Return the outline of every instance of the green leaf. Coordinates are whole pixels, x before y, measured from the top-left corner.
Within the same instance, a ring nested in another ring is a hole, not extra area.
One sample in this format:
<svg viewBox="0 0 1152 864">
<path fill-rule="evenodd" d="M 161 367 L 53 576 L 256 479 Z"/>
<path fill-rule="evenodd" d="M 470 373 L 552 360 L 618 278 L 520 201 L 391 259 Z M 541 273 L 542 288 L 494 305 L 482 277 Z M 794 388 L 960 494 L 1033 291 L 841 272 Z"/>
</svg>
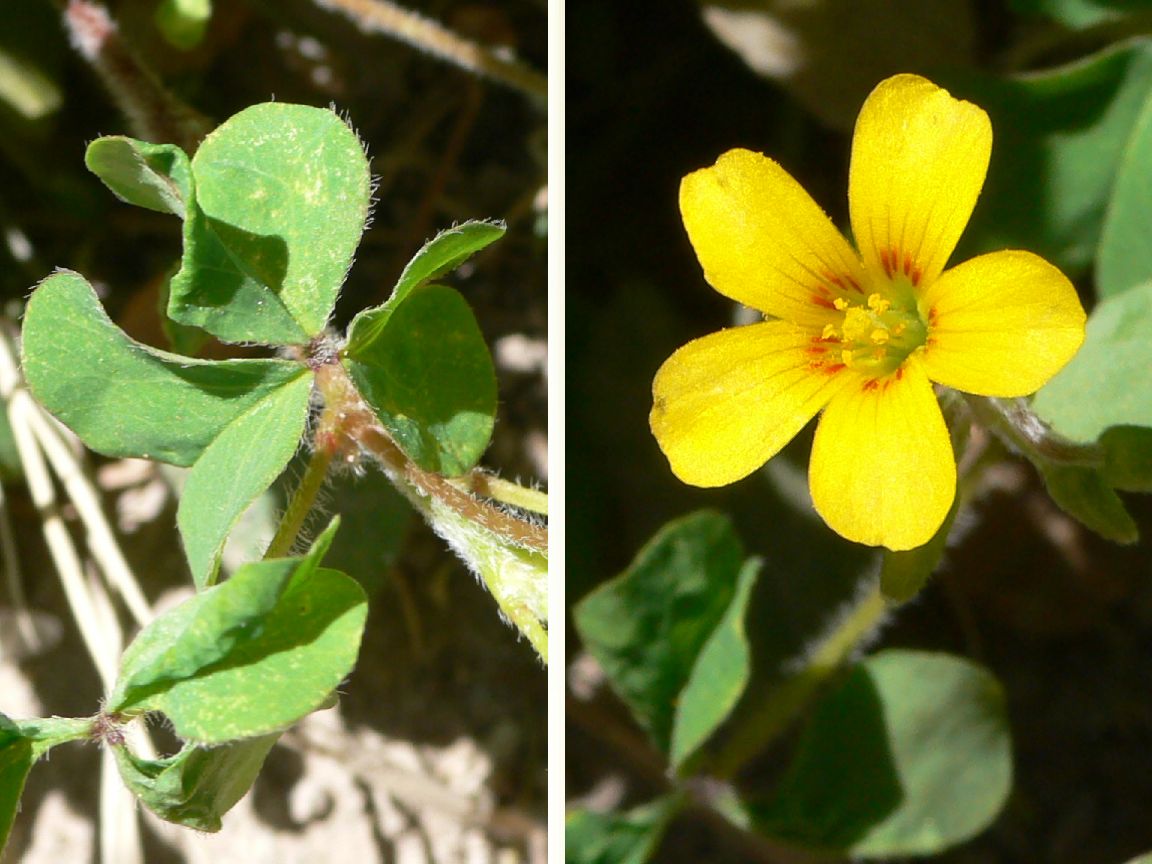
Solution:
<svg viewBox="0 0 1152 864">
<path fill-rule="evenodd" d="M 1152 366 L 1152 341 L 1148 337 L 1152 324 L 1152 287 L 1151 283 L 1107 299 L 1099 304 L 1088 321 L 1085 343 L 1070 363 L 1036 394 L 1032 404 L 1033 410 L 1059 434 L 1078 442 L 1095 442 L 1109 427 L 1122 425 L 1152 427 L 1152 377 L 1147 373 Z"/>
<path fill-rule="evenodd" d="M 1010 6 L 1014 12 L 1030 15 L 1040 15 L 1051 18 L 1072 29 L 1084 29 L 1120 19 L 1126 12 L 1150 9 L 1152 5 L 1146 0 L 1011 0 Z"/>
<path fill-rule="evenodd" d="M 889 649 L 858 664 L 840 686 L 822 699 L 802 735 L 796 755 L 771 802 L 755 811 L 759 830 L 786 841 L 860 857 L 878 857 L 934 854 L 972 837 L 990 824 L 1006 801 L 1012 782 L 1012 756 L 1002 688 L 990 672 L 968 661 L 945 654 Z"/>
<path fill-rule="evenodd" d="M 751 659 L 744 623 L 752 590 L 761 566 L 759 560 L 751 559 L 741 568 L 732 601 L 715 629 L 703 646 L 677 701 L 671 737 L 669 757 L 673 770 L 681 770 L 687 760 L 730 714 L 742 696 L 749 680 Z"/>
<path fill-rule="evenodd" d="M 743 549 L 727 517 L 705 510 L 669 523 L 644 547 L 622 575 L 598 587 L 574 607 L 574 622 L 587 648 L 599 662 L 612 685 L 661 750 L 668 752 L 677 718 L 675 707 L 708 641 L 723 622 L 736 594 L 743 566 Z"/>
<path fill-rule="evenodd" d="M 201 42 L 211 17 L 212 11 L 211 0 L 161 0 L 155 11 L 154 16 L 157 26 L 168 42 L 178 49 L 187 51 L 195 47 Z"/>
<path fill-rule="evenodd" d="M 946 518 L 934 536 L 925 545 L 909 550 L 896 552 L 881 548 L 880 588 L 885 598 L 891 602 L 904 603 L 916 596 L 924 586 L 941 561 L 947 546 L 947 541 L 958 510 L 959 499 L 956 498 Z"/>
<path fill-rule="evenodd" d="M 91 718 L 35 718 L 28 720 L 14 721 L 0 712 L 0 853 L 2 853 L 17 811 L 26 778 L 34 763 L 51 748 L 61 743 L 89 738 Z"/>
<path fill-rule="evenodd" d="M 93 141 L 85 152 L 85 164 L 121 200 L 131 204 L 184 218 L 188 203 L 193 197 L 191 164 L 183 150 L 173 144 L 155 144 L 122 136 L 106 136 Z"/>
<path fill-rule="evenodd" d="M 208 749 L 187 745 L 171 757 L 153 761 L 138 757 L 122 746 L 113 750 L 122 777 L 127 787 L 141 802 L 162 819 L 200 831 L 217 832 L 221 827 L 221 817 L 244 796 L 255 780 L 268 753 L 279 737 L 279 732 L 244 741 L 236 742 Z"/>
<path fill-rule="evenodd" d="M 1096 265 L 1096 289 L 1101 297 L 1113 296 L 1143 284 L 1152 284 L 1152 244 L 1148 244 L 1148 229 L 1152 222 L 1152 98 L 1146 97 L 1143 108 L 1127 143 L 1118 171 L 1102 234 Z"/>
<path fill-rule="evenodd" d="M 141 632 L 124 653 L 118 682 L 107 702 L 107 712 L 163 711 L 182 740 L 206 745 L 259 736 L 282 729 L 323 705 L 354 665 L 366 616 L 366 599 L 360 587 L 345 574 L 318 566 L 334 530 L 334 522 L 304 559 L 272 559 L 245 565 L 224 583 L 204 591 L 157 619 Z"/>
<path fill-rule="evenodd" d="M 62 270 L 45 279 L 33 293 L 25 311 L 23 327 L 22 366 L 30 388 L 41 404 L 74 431 L 90 448 L 105 455 L 143 457 L 185 466 L 192 464 L 225 427 L 254 406 L 307 372 L 300 364 L 280 359 L 254 360 L 202 361 L 163 352 L 133 341 L 106 316 L 91 286 L 80 274 Z"/>
<path fill-rule="evenodd" d="M 247 507 L 276 480 L 297 450 L 307 419 L 312 385 L 311 376 L 300 376 L 273 392 L 232 421 L 204 451 L 188 475 L 179 506 L 177 520 L 195 584 L 199 589 L 214 582 L 221 552 L 228 535 Z"/>
<path fill-rule="evenodd" d="M 58 111 L 63 100 L 60 86 L 47 71 L 37 66 L 33 60 L 9 49 L 8 46 L 0 45 L 0 105 L 28 121 L 41 121 Z"/>
<path fill-rule="evenodd" d="M 565 861 L 569 864 L 643 864 L 652 858 L 667 827 L 682 805 L 678 796 L 666 796 L 621 814 L 601 813 L 579 809 L 567 814 L 565 825 Z"/>
<path fill-rule="evenodd" d="M 171 282 L 169 316 L 180 323 L 200 326 L 224 341 L 275 345 L 302 344 L 321 332 L 329 318 L 367 218 L 370 190 L 368 165 L 356 135 L 332 111 L 300 105 L 265 103 L 247 109 L 231 117 L 204 140 L 192 161 L 196 199 L 184 222 L 184 254 L 181 269 Z"/>
<path fill-rule="evenodd" d="M 1152 87 L 1152 41 L 1134 40 L 1058 69 L 1012 78 L 991 75 L 963 78 L 954 85 L 956 93 L 988 110 L 996 138 L 988 177 L 958 261 L 974 252 L 1013 247 L 1035 251 L 1073 276 L 1085 272 L 1093 261 L 1121 156 Z"/>
<path fill-rule="evenodd" d="M 367 612 L 366 597 L 358 584 L 344 573 L 321 568 L 306 579 L 297 577 L 289 584 L 275 610 L 263 621 L 260 636 L 239 645 L 223 662 L 176 684 L 139 706 L 167 714 L 180 737 L 197 743 L 211 744 L 260 735 L 286 727 L 330 702 L 332 693 L 350 673 L 356 661 Z"/>
<path fill-rule="evenodd" d="M 1137 542 L 1139 538 L 1138 528 L 1121 501 L 1097 468 L 1087 466 L 1050 464 L 1040 466 L 1047 489 L 1053 500 L 1064 510 L 1099 535 L 1114 542 L 1128 544 Z"/>
<path fill-rule="evenodd" d="M 1107 429 L 1101 437 L 1099 442 L 1104 452 L 1104 462 L 1100 470 L 1102 476 L 1113 489 L 1135 492 L 1152 492 L 1152 428 L 1118 426 Z"/>
<path fill-rule="evenodd" d="M 123 654 L 116 687 L 106 700 L 106 712 L 126 711 L 164 682 L 188 678 L 204 668 L 223 661 L 240 642 L 253 637 L 260 621 L 273 611 L 290 579 L 296 575 L 307 578 L 318 568 L 336 533 L 338 520 L 333 521 L 304 557 L 255 562 L 242 568 L 225 584 L 199 594 L 159 617 L 139 633 Z"/>
<path fill-rule="evenodd" d="M 455 269 L 471 256 L 502 237 L 506 230 L 504 224 L 478 221 L 467 221 L 462 224 L 440 232 L 434 239 L 426 243 L 407 264 L 384 307 L 391 309 L 402 302 L 413 289 Z M 371 340 L 374 336 L 370 329 L 360 330 L 361 339 Z"/>
<path fill-rule="evenodd" d="M 36 759 L 33 753 L 32 744 L 9 718 L 0 713 L 0 853 L 2 853 L 19 807 L 21 797 L 26 779 Z"/>
<path fill-rule="evenodd" d="M 343 363 L 359 391 L 406 454 L 422 468 L 449 476 L 463 474 L 478 462 L 488 444 L 493 427 L 496 404 L 496 382 L 490 352 L 466 300 L 456 290 L 440 285 L 429 285 L 411 291 L 399 305 L 378 307 L 359 314 L 352 325 Z"/>
</svg>

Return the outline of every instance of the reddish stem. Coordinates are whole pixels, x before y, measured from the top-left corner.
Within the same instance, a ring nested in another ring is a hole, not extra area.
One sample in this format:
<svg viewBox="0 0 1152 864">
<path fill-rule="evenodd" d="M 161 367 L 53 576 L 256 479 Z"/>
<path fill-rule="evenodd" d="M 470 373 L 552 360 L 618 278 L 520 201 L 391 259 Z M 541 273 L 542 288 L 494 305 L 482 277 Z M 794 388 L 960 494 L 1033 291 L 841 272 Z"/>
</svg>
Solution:
<svg viewBox="0 0 1152 864">
<path fill-rule="evenodd" d="M 316 432 L 315 441 L 338 458 L 352 459 L 362 452 L 370 453 L 391 476 L 409 485 L 418 495 L 435 498 L 463 517 L 506 538 L 516 545 L 546 552 L 548 544 L 546 527 L 519 518 L 458 488 L 443 476 L 420 468 L 404 454 L 361 398 L 339 362 L 318 364 L 314 369 L 317 388 L 324 400 L 324 407 Z"/>
</svg>

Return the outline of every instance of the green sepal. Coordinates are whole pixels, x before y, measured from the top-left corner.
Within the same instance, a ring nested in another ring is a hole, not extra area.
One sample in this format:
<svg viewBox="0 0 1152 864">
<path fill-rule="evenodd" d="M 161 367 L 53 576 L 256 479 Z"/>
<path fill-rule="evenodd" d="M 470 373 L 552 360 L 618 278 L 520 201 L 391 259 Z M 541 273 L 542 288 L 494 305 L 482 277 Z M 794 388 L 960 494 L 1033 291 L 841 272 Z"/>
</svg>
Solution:
<svg viewBox="0 0 1152 864">
<path fill-rule="evenodd" d="M 548 551 L 518 544 L 513 540 L 460 513 L 438 498 L 433 497 L 418 500 L 417 505 L 431 526 L 472 570 L 493 596 L 505 618 L 527 638 L 542 660 L 548 663 Z"/>
<path fill-rule="evenodd" d="M 1129 492 L 1152 492 L 1152 428 L 1131 426 L 1114 426 L 1104 431 L 1099 440 L 1099 444 L 1103 452 L 1103 463 L 1100 469 L 1101 475 L 1113 489 Z"/>
</svg>

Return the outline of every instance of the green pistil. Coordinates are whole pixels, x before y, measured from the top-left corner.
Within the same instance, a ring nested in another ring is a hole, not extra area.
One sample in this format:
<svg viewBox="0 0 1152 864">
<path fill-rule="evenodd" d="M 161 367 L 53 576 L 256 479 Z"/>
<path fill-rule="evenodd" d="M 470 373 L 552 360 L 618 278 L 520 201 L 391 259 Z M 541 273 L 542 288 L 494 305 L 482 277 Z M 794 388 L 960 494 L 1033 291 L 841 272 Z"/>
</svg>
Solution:
<svg viewBox="0 0 1152 864">
<path fill-rule="evenodd" d="M 844 365 L 877 378 L 887 375 L 896 370 L 913 351 L 926 344 L 927 328 L 913 301 L 907 304 L 892 301 L 878 293 L 871 293 L 863 304 L 853 304 L 842 298 L 835 300 L 835 307 L 845 314 L 839 325 L 827 324 L 822 335 L 825 340 L 836 339 L 841 343 L 840 358 Z"/>
</svg>

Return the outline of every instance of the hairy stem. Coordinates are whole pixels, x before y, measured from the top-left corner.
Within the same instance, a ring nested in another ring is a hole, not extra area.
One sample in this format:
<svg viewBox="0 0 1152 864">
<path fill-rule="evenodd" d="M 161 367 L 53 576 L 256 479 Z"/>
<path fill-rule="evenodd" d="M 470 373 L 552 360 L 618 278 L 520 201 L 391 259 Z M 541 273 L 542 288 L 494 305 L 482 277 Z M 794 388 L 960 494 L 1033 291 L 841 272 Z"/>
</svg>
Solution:
<svg viewBox="0 0 1152 864">
<path fill-rule="evenodd" d="M 463 478 L 451 480 L 452 484 L 466 491 L 530 512 L 548 516 L 548 495 L 537 489 L 525 487 L 479 470 L 474 470 Z"/>
<path fill-rule="evenodd" d="M 884 621 L 889 607 L 882 593 L 879 579 L 870 579 L 862 585 L 861 593 L 849 605 L 804 659 L 802 668 L 787 679 L 766 690 L 759 702 L 742 718 L 713 763 L 711 774 L 722 779 L 729 779 L 755 755 L 763 750 L 782 732 L 816 692 Z"/>
<path fill-rule="evenodd" d="M 1082 444 L 1068 440 L 1051 429 L 1032 410 L 1027 400 L 962 395 L 976 420 L 1011 448 L 1019 452 L 1035 464 L 1049 463 L 1097 467 L 1103 463 L 1103 450 L 1098 444 Z"/>
<path fill-rule="evenodd" d="M 319 6 L 342 13 L 353 20 L 363 31 L 383 33 L 459 67 L 524 93 L 543 103 L 547 96 L 547 79 L 519 61 L 461 37 L 441 24 L 387 0 L 315 0 Z"/>
<path fill-rule="evenodd" d="M 443 476 L 421 469 L 409 460 L 373 418 L 373 425 L 362 429 L 358 439 L 361 446 L 385 466 L 390 468 L 422 495 L 436 498 L 459 515 L 519 545 L 541 551 L 547 551 L 547 532 L 544 527 L 531 523 L 505 512 L 459 488 Z"/>
<path fill-rule="evenodd" d="M 542 552 L 547 552 L 547 529 L 509 513 L 475 496 L 440 474 L 423 470 L 409 459 L 392 440 L 372 411 L 363 403 L 340 363 L 325 364 L 316 369 L 316 383 L 326 405 L 317 433 L 317 440 L 331 438 L 321 445 L 336 453 L 352 454 L 362 451 L 373 456 L 394 482 L 407 488 L 402 489 L 420 510 L 424 509 L 419 499 L 432 497 L 461 516 L 505 538 L 516 545 Z"/>
<path fill-rule="evenodd" d="M 284 557 L 290 553 L 324 484 L 333 456 L 332 451 L 318 448 L 313 452 L 304 474 L 291 499 L 280 524 L 265 554 L 265 559 Z"/>
<path fill-rule="evenodd" d="M 547 663 L 547 527 L 519 517 L 471 493 L 469 484 L 420 468 L 403 453 L 380 423 L 373 411 L 364 403 L 338 360 L 332 359 L 313 364 L 316 386 L 325 403 L 316 432 L 317 447 L 353 463 L 364 454 L 371 456 L 391 482 L 480 579 L 496 601 L 505 617 L 529 640 L 541 658 Z"/>
<path fill-rule="evenodd" d="M 194 153 L 201 140 L 211 127 L 207 119 L 165 89 L 158 78 L 140 59 L 121 36 L 115 22 L 104 7 L 89 0 L 69 0 L 64 8 L 64 22 L 73 46 L 98 74 L 117 106 L 126 117 L 133 135 L 154 143 L 174 143 L 190 154 Z"/>
</svg>

